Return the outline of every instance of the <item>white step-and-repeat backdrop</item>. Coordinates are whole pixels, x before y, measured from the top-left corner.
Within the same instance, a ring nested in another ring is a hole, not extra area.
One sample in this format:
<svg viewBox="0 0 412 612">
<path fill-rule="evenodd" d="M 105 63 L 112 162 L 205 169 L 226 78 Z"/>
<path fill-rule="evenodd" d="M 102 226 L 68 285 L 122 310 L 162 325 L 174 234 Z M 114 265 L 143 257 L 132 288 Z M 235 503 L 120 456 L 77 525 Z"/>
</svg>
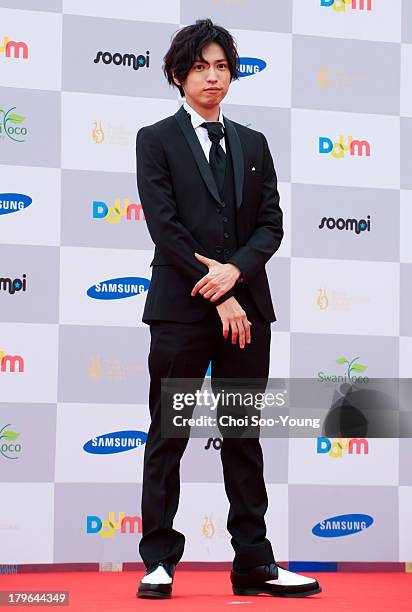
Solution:
<svg viewBox="0 0 412 612">
<path fill-rule="evenodd" d="M 148 428 L 148 327 L 140 321 L 146 293 L 116 294 L 119 284 L 148 286 L 153 248 L 137 193 L 135 173 L 135 138 L 137 129 L 174 113 L 179 107 L 179 93 L 168 86 L 160 69 L 174 32 L 201 17 L 209 17 L 231 30 L 238 42 L 242 76 L 231 88 L 222 108 L 227 117 L 266 133 L 278 173 L 286 236 L 279 251 L 267 265 L 278 321 L 272 325 L 271 376 L 313 378 L 323 385 L 330 376 L 412 377 L 412 0 L 116 0 L 0 0 L 0 564 L 139 561 L 140 505 L 144 435 Z M 321 440 L 311 439 L 264 439 L 265 473 L 270 503 L 267 515 L 268 533 L 278 560 L 328 562 L 395 562 L 412 560 L 412 458 L 410 439 Z M 223 487 L 219 440 L 192 439 L 181 463 L 181 501 L 175 525 L 187 535 L 184 561 L 230 561 L 233 555 L 226 523 L 228 504 Z M 101 295 L 101 282 L 112 281 L 112 295 Z M 340 522 L 321 522 L 339 516 Z"/>
</svg>

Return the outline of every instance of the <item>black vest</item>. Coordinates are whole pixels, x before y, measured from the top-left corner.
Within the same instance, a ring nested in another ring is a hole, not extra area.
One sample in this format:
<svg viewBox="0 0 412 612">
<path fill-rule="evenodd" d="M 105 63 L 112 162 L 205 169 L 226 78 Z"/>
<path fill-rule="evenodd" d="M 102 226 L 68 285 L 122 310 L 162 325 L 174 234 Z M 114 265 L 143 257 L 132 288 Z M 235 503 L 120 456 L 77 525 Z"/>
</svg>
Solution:
<svg viewBox="0 0 412 612">
<path fill-rule="evenodd" d="M 219 215 L 221 228 L 221 234 L 219 243 L 215 250 L 215 259 L 221 263 L 225 263 L 231 257 L 238 247 L 236 220 L 237 211 L 235 195 L 234 180 L 234 176 L 232 160 L 228 139 L 225 136 L 226 158 L 226 164 L 225 177 L 222 202 L 223 206 L 216 202 L 216 211 L 214 214 Z"/>
</svg>

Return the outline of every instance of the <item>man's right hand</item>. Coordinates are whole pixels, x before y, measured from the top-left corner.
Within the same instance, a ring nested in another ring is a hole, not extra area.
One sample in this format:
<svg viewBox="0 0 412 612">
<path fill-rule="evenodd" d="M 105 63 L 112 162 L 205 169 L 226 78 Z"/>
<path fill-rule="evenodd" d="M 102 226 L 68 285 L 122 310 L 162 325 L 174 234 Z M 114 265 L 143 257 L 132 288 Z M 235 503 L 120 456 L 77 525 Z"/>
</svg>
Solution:
<svg viewBox="0 0 412 612">
<path fill-rule="evenodd" d="M 251 332 L 250 327 L 252 323 L 248 321 L 246 314 L 244 310 L 236 299 L 236 298 L 232 296 L 216 307 L 218 313 L 221 319 L 223 327 L 223 336 L 228 339 L 229 333 L 229 329 L 231 330 L 232 344 L 234 344 L 238 341 L 241 349 L 245 348 L 245 340 L 248 345 L 251 341 Z"/>
</svg>

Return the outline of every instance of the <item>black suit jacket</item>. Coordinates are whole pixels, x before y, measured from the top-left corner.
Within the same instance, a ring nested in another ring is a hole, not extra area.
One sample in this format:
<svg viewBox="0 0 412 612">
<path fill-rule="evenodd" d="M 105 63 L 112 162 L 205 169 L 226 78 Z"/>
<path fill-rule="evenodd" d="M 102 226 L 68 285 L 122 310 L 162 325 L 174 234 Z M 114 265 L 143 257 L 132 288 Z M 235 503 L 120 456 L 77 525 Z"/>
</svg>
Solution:
<svg viewBox="0 0 412 612">
<path fill-rule="evenodd" d="M 139 130 L 136 137 L 137 181 L 139 194 L 150 235 L 155 244 L 155 252 L 152 264 L 152 277 L 143 315 L 143 322 L 162 320 L 189 322 L 201 320 L 216 305 L 200 295 L 193 297 L 189 294 L 196 282 L 208 272 L 208 268 L 194 257 L 194 252 L 222 261 L 217 255 L 223 244 L 221 215 L 215 214 L 221 200 L 210 167 L 188 115 L 182 106 L 176 114 Z M 258 309 L 267 321 L 276 321 L 265 268 L 266 263 L 279 247 L 283 236 L 282 221 L 276 174 L 266 139 L 263 134 L 230 120 L 224 116 L 225 131 L 232 155 L 237 212 L 238 250 L 227 260 L 238 267 Z M 237 285 L 220 300 L 237 294 Z"/>
</svg>

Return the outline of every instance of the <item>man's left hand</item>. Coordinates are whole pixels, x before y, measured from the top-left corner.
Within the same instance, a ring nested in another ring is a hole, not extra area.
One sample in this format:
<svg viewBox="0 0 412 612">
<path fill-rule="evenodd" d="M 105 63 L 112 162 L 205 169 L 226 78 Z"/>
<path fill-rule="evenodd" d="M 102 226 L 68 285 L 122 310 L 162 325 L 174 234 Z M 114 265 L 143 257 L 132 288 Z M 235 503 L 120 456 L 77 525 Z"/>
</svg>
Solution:
<svg viewBox="0 0 412 612">
<path fill-rule="evenodd" d="M 193 288 L 191 293 L 192 297 L 199 293 L 206 299 L 210 299 L 211 303 L 217 300 L 233 287 L 241 275 L 239 268 L 233 264 L 229 263 L 224 264 L 199 254 L 195 252 L 195 257 L 202 263 L 208 266 L 209 270 L 207 274 L 198 281 Z"/>
</svg>

